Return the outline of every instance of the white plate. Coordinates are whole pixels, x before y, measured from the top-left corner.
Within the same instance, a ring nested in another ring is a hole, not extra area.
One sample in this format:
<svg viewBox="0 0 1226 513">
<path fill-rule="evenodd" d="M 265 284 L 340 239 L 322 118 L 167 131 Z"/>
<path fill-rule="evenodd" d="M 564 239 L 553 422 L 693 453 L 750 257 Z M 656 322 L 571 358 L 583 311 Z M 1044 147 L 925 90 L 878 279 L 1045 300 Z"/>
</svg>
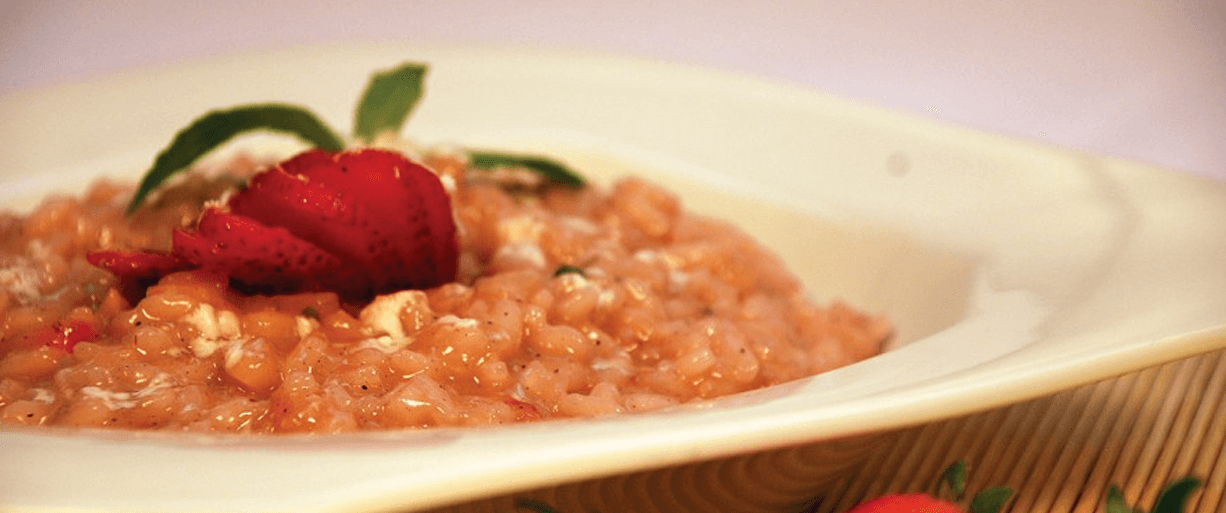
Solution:
<svg viewBox="0 0 1226 513">
<path fill-rule="evenodd" d="M 295 511 L 426 507 L 533 487 L 888 429 L 1006 404 L 1226 345 L 1226 186 L 1111 158 L 1060 150 L 905 116 L 782 85 L 705 70 L 609 56 L 503 48 L 426 47 L 389 44 L 320 47 L 207 60 L 8 96 L 0 100 L 0 170 L 5 204 L 24 207 L 51 188 L 78 190 L 91 176 L 139 174 L 176 129 L 207 109 L 256 101 L 287 101 L 311 106 L 337 127 L 348 127 L 353 103 L 370 72 L 409 59 L 431 63 L 427 95 L 405 134 L 426 143 L 461 143 L 554 152 L 600 177 L 632 169 L 679 188 L 690 206 L 735 219 L 778 250 L 820 298 L 843 297 L 863 308 L 889 313 L 899 327 L 900 346 L 875 359 L 810 379 L 672 412 L 492 429 L 446 429 L 336 437 L 223 438 L 2 429 L 0 438 L 0 502 L 18 510 L 63 509 L 145 511 Z"/>
</svg>

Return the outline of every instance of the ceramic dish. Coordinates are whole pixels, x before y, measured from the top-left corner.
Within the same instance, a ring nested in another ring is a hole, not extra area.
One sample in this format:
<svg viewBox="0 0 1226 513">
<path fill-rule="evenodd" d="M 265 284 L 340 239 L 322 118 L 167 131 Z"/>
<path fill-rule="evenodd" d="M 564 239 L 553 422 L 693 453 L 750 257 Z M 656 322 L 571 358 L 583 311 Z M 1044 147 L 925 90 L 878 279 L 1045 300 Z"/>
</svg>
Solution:
<svg viewBox="0 0 1226 513">
<path fill-rule="evenodd" d="M 733 219 L 781 253 L 819 300 L 841 297 L 866 310 L 888 313 L 899 329 L 895 346 L 882 356 L 810 379 L 666 412 L 584 421 L 551 422 L 493 429 L 444 429 L 349 436 L 244 438 L 12 429 L 0 429 L 0 502 L 15 510 L 229 511 L 410 510 L 560 483 L 869 433 L 998 406 L 1226 345 L 1226 185 L 1124 161 L 1056 149 L 901 115 L 784 85 L 706 70 L 611 56 L 506 48 L 431 47 L 390 45 L 316 47 L 200 61 L 12 95 L 0 99 L 0 169 L 5 206 L 24 208 L 49 190 L 75 190 L 96 175 L 137 175 L 177 128 L 208 108 L 275 99 L 311 106 L 335 126 L 347 126 L 351 107 L 369 72 L 410 58 L 432 64 L 427 96 L 404 133 L 424 143 L 457 143 L 550 152 L 599 178 L 627 172 L 643 173 L 680 191 L 689 208 Z"/>
</svg>

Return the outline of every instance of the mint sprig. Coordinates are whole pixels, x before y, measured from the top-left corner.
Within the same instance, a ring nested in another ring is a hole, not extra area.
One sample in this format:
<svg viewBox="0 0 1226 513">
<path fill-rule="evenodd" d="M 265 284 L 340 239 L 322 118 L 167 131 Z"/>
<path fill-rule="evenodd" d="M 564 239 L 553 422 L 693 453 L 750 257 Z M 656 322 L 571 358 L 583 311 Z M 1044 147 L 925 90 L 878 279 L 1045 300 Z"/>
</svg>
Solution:
<svg viewBox="0 0 1226 513">
<path fill-rule="evenodd" d="M 424 93 L 423 83 L 427 70 L 427 65 L 409 62 L 395 68 L 375 73 L 371 78 L 356 108 L 353 132 L 355 137 L 370 142 L 381 134 L 387 132 L 399 133 L 411 113 Z"/>
<path fill-rule="evenodd" d="M 177 133 L 171 142 L 156 158 L 152 166 L 145 174 L 127 209 L 127 214 L 133 213 L 151 192 L 177 173 L 189 167 L 206 154 L 239 135 L 260 130 L 280 132 L 297 137 L 323 150 L 342 151 L 346 144 L 326 123 L 306 108 L 289 104 L 267 103 L 248 105 L 208 112 Z M 422 97 L 427 66 L 419 63 L 407 62 L 397 67 L 375 73 L 371 78 L 356 107 L 354 117 L 354 136 L 368 142 L 387 132 L 398 133 Z M 584 179 L 560 163 L 544 157 L 481 151 L 473 151 L 470 156 L 478 167 L 513 166 L 530 169 L 555 182 L 568 187 L 581 187 L 585 185 Z"/>
<path fill-rule="evenodd" d="M 339 136 L 314 114 L 301 107 L 285 104 L 270 103 L 241 106 L 227 110 L 216 110 L 207 113 L 176 134 L 172 141 L 156 158 L 151 168 L 147 171 L 127 209 L 128 214 L 134 212 L 149 193 L 180 171 L 190 166 L 206 154 L 239 135 L 259 130 L 267 130 L 292 135 L 321 148 L 336 151 L 344 148 L 344 143 Z"/>
<path fill-rule="evenodd" d="M 560 162 L 542 156 L 517 154 L 490 151 L 468 150 L 471 165 L 481 168 L 492 169 L 498 167 L 520 167 L 536 172 L 551 181 L 565 187 L 580 188 L 586 185 L 585 179 Z"/>
</svg>

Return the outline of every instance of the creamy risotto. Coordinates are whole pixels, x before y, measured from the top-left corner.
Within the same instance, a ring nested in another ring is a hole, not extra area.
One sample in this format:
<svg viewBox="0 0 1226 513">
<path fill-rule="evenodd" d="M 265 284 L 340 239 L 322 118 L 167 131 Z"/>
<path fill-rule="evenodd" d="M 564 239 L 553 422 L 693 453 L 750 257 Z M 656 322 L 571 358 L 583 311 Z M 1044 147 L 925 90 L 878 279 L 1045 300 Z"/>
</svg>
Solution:
<svg viewBox="0 0 1226 513">
<path fill-rule="evenodd" d="M 440 154 L 423 157 L 450 194 L 460 250 L 456 280 L 437 287 L 381 294 L 368 302 L 346 302 L 331 291 L 249 296 L 233 288 L 227 277 L 200 270 L 174 271 L 139 295 L 125 294 L 114 275 L 88 264 L 84 255 L 100 248 L 170 248 L 172 229 L 192 227 L 207 199 L 219 197 L 258 166 L 240 156 L 221 177 L 192 174 L 165 189 L 151 205 L 125 218 L 131 186 L 100 181 L 80 197 L 52 196 L 28 214 L 0 213 L 0 418 L 4 423 L 243 433 L 320 432 L 497 424 L 646 411 L 778 384 L 848 364 L 876 354 L 891 330 L 885 318 L 861 313 L 841 303 L 816 305 L 775 255 L 726 222 L 686 212 L 673 194 L 637 177 L 579 189 L 543 186 L 515 172 L 475 170 L 462 155 Z"/>
</svg>

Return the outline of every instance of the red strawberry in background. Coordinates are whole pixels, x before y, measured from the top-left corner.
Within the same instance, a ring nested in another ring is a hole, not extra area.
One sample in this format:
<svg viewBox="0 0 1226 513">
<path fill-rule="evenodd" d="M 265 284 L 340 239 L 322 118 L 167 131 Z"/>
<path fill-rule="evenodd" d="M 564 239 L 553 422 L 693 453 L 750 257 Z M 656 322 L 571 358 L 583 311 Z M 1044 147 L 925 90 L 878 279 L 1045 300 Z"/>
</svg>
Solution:
<svg viewBox="0 0 1226 513">
<path fill-rule="evenodd" d="M 248 187 L 231 197 L 225 206 L 206 208 L 194 232 L 176 231 L 171 253 L 127 253 L 107 251 L 88 254 L 89 261 L 118 275 L 128 287 L 140 290 L 169 272 L 187 269 L 201 269 L 227 275 L 237 287 L 251 292 L 280 293 L 313 290 L 333 290 L 348 300 L 364 300 L 375 294 L 410 288 L 428 288 L 454 280 L 459 253 L 449 197 L 435 173 L 395 152 L 375 149 L 362 149 L 335 153 L 318 150 L 307 151 L 253 177 Z"/>
<path fill-rule="evenodd" d="M 883 496 L 863 502 L 848 512 L 849 513 L 964 513 L 957 505 L 936 499 L 924 493 L 910 493 Z"/>
<path fill-rule="evenodd" d="M 912 492 L 887 495 L 864 501 L 853 508 L 847 513 L 963 513 L 963 509 L 953 502 L 942 500 L 922 492 Z M 973 513 L 998 513 L 1014 492 L 1010 487 L 996 486 L 983 489 L 972 499 L 969 511 Z M 945 491 L 953 501 L 961 501 L 965 494 L 968 478 L 966 464 L 960 461 L 952 464 L 944 470 L 938 484 L 938 494 Z"/>
<path fill-rule="evenodd" d="M 997 486 L 985 488 L 973 497 L 966 511 L 955 502 L 961 501 L 966 491 L 967 473 L 965 462 L 958 461 L 947 467 L 938 483 L 938 495 L 945 497 L 941 492 L 946 492 L 953 502 L 942 500 L 922 492 L 902 493 L 886 495 L 867 500 L 850 509 L 845 513 L 961 513 L 965 511 L 972 513 L 999 513 L 1013 494 L 1012 488 Z M 1200 479 L 1189 476 L 1170 483 L 1159 496 L 1150 513 L 1183 513 L 1190 496 L 1200 485 Z M 1111 486 L 1104 505 L 1106 513 L 1145 513 L 1144 510 L 1132 508 L 1126 504 L 1122 495 L 1117 487 Z"/>
</svg>

